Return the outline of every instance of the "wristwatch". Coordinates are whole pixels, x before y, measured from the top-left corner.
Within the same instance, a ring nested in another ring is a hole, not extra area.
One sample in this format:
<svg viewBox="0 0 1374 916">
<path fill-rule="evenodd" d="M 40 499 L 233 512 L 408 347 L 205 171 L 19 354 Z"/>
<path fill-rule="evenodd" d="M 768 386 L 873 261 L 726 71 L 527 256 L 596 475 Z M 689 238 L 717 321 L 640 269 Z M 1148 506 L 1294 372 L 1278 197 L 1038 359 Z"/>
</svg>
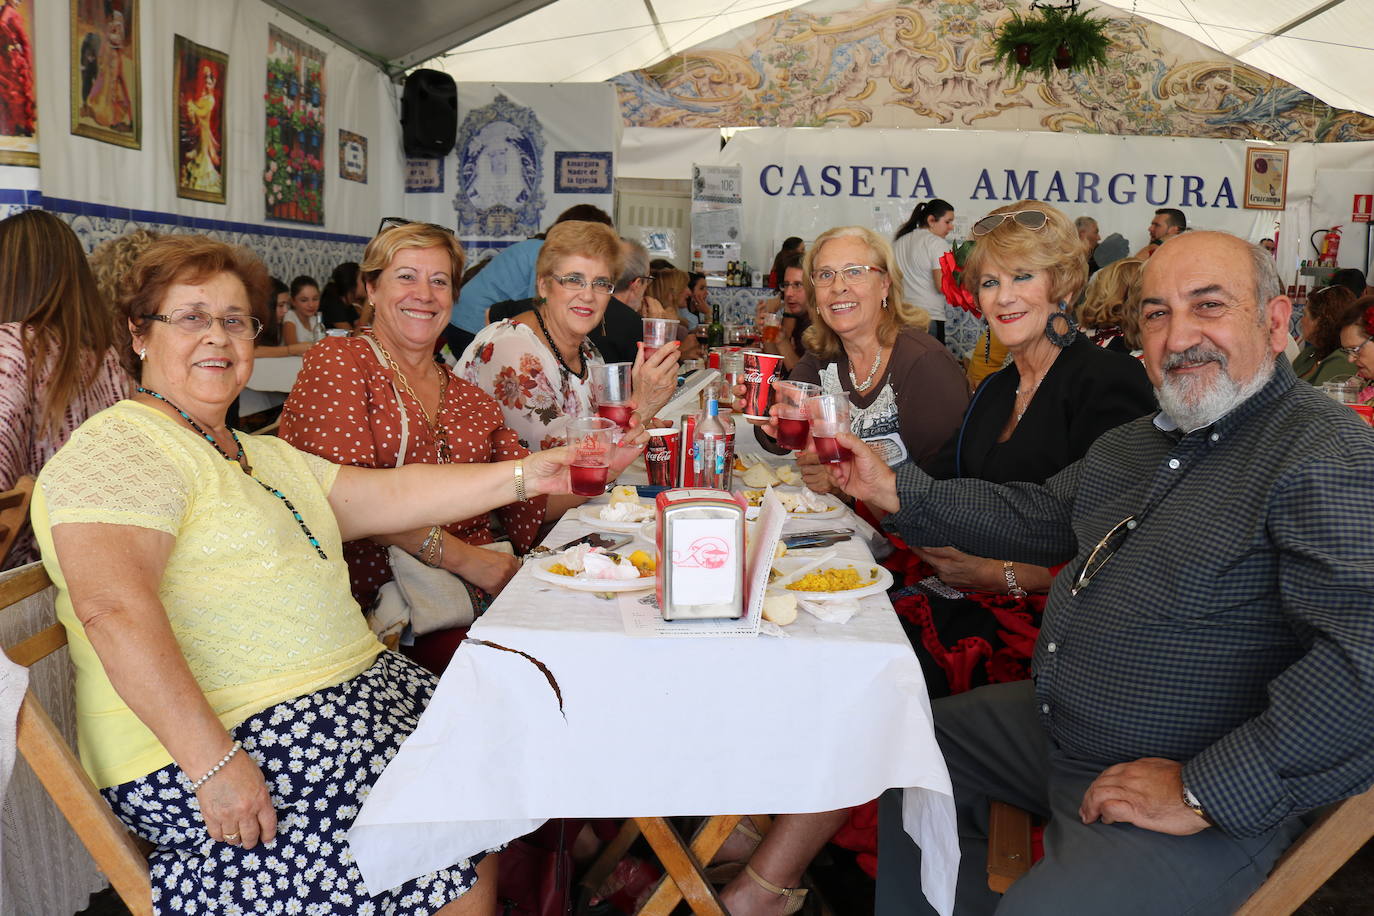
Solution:
<svg viewBox="0 0 1374 916">
<path fill-rule="evenodd" d="M 1014 569 L 1014 565 L 1012 561 L 1003 561 L 1003 571 L 1007 586 L 1009 595 L 1019 598 L 1023 598 L 1028 596 L 1028 592 L 1019 586 Z"/>
<path fill-rule="evenodd" d="M 1200 802 L 1192 791 L 1185 784 L 1182 789 L 1182 799 L 1184 804 L 1193 811 L 1210 824 L 1211 822 L 1207 816 Z"/>
</svg>

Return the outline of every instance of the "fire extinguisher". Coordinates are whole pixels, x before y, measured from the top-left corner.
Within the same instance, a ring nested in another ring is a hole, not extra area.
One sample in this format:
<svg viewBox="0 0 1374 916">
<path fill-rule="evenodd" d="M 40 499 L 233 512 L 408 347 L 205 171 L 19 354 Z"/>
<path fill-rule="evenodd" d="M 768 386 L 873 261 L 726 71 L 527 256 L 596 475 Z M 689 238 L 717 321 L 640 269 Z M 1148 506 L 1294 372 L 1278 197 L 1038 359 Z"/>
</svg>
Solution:
<svg viewBox="0 0 1374 916">
<path fill-rule="evenodd" d="M 1336 266 L 1338 259 L 1338 254 L 1342 226 L 1336 226 L 1329 229 L 1319 229 L 1314 232 L 1310 240 L 1313 247 L 1319 252 L 1318 264 L 1322 266 Z M 1317 235 L 1325 232 L 1320 243 L 1317 242 Z"/>
</svg>

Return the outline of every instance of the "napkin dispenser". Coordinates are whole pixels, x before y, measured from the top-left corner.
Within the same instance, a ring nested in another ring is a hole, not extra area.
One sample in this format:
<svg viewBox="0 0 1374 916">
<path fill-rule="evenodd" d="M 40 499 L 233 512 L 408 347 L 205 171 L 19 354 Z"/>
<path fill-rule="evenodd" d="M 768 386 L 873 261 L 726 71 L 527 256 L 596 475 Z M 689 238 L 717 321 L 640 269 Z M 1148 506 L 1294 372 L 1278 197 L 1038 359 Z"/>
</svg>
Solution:
<svg viewBox="0 0 1374 916">
<path fill-rule="evenodd" d="M 663 620 L 688 619 L 738 619 L 744 616 L 746 608 L 745 563 L 745 503 L 742 498 L 723 490 L 699 488 L 676 488 L 663 491 L 656 498 L 657 529 L 656 536 L 657 560 L 656 583 L 658 601 Z"/>
</svg>

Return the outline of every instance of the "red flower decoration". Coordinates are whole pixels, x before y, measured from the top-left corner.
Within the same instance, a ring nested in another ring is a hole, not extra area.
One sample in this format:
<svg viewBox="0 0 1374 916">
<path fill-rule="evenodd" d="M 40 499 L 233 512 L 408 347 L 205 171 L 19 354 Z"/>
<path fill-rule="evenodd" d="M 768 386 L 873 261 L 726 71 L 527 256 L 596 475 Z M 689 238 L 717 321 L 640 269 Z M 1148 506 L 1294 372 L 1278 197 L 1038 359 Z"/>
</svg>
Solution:
<svg viewBox="0 0 1374 916">
<path fill-rule="evenodd" d="M 1374 339 L 1374 306 L 1370 306 L 1365 309 L 1362 316 L 1362 323 L 1365 333 Z"/>
<path fill-rule="evenodd" d="M 961 270 L 952 252 L 944 252 L 939 259 L 941 271 L 941 291 L 949 304 L 965 310 L 977 318 L 982 318 L 981 311 L 977 308 L 973 295 L 958 282 L 956 276 Z"/>
<path fill-rule="evenodd" d="M 478 358 L 480 362 L 489 362 L 494 352 L 494 344 L 490 343 L 486 343 L 480 350 L 478 354 Z"/>
</svg>

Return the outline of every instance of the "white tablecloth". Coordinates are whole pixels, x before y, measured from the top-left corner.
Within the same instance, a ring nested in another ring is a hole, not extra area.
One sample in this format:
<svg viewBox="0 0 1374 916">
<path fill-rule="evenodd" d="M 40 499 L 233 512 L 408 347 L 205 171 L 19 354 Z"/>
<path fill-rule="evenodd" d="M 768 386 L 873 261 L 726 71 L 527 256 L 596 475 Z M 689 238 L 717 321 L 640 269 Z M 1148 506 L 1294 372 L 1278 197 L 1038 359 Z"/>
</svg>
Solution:
<svg viewBox="0 0 1374 916">
<path fill-rule="evenodd" d="M 240 395 L 240 415 L 245 416 L 260 412 L 282 404 L 290 391 L 297 375 L 302 367 L 302 357 L 296 356 L 255 357 L 253 372 L 247 385 Z"/>
<path fill-rule="evenodd" d="M 348 838 L 368 887 L 377 891 L 520 836 L 548 818 L 822 811 L 866 802 L 891 786 L 907 787 L 906 825 L 922 848 L 925 891 L 940 912 L 951 912 L 959 852 L 949 778 L 933 736 L 929 702 L 919 665 L 886 596 L 875 596 L 847 625 L 826 624 L 803 612 L 784 638 L 632 639 L 624 634 L 617 602 L 540 582 L 527 565 L 471 630 L 471 636 L 525 652 L 545 663 L 560 687 L 564 711 L 544 675 L 520 656 L 467 642 L 457 651 L 416 731 L 378 780 Z M 592 529 L 566 517 L 547 539 L 559 545 Z M 846 550 L 864 561 L 870 557 L 862 542 L 850 541 Z"/>
</svg>

